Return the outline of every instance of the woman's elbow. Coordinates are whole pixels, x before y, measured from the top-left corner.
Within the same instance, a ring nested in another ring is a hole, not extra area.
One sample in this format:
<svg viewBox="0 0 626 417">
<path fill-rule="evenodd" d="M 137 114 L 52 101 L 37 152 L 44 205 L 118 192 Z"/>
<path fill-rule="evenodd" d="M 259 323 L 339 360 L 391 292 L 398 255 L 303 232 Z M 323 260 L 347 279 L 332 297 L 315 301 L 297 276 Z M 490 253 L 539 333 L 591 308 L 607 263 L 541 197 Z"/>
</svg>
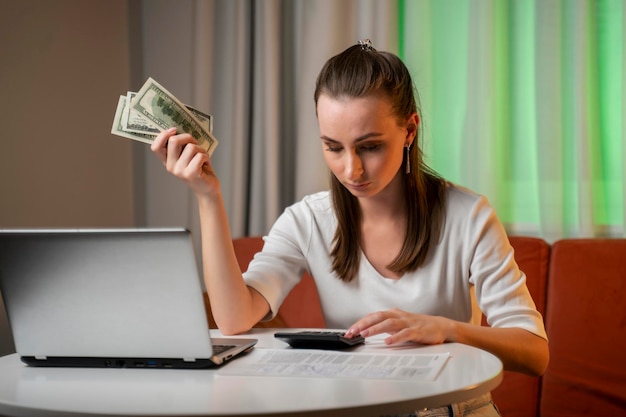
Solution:
<svg viewBox="0 0 626 417">
<path fill-rule="evenodd" d="M 230 336 L 245 333 L 251 330 L 252 326 L 243 325 L 240 323 L 229 321 L 222 322 L 217 322 L 217 326 L 221 333 L 225 336 Z"/>
<path fill-rule="evenodd" d="M 525 373 L 531 376 L 538 377 L 544 374 L 548 366 L 549 362 L 550 355 L 548 342 L 544 339 L 538 338 L 539 340 L 534 344 L 530 358 L 527 362 L 528 366 L 524 373 Z"/>
<path fill-rule="evenodd" d="M 550 355 L 548 342 L 544 341 L 542 345 L 541 353 L 539 354 L 540 358 L 538 361 L 537 372 L 537 376 L 543 375 L 547 369 L 547 368 L 549 364 Z"/>
</svg>

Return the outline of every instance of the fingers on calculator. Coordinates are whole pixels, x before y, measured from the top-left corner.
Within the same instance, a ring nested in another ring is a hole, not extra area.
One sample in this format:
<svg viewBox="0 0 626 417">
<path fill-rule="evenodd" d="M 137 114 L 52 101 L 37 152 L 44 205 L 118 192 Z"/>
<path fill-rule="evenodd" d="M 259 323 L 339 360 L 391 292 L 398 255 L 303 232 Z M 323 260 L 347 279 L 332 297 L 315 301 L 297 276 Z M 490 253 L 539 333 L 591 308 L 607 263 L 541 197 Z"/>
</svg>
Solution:
<svg viewBox="0 0 626 417">
<path fill-rule="evenodd" d="M 341 331 L 324 331 L 309 330 L 305 331 L 281 332 L 275 333 L 275 337 L 287 343 L 293 348 L 312 349 L 320 349 L 335 350 L 351 348 L 360 344 L 364 343 L 365 339 L 359 335 L 354 336 L 350 338 L 345 337 L 345 332 Z"/>
</svg>

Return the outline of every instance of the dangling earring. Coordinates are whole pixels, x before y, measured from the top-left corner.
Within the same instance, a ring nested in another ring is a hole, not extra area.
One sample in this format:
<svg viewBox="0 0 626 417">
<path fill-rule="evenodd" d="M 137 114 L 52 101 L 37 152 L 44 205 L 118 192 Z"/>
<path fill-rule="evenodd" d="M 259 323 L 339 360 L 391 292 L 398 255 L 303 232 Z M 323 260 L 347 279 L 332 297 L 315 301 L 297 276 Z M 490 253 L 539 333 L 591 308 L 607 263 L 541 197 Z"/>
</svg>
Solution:
<svg viewBox="0 0 626 417">
<path fill-rule="evenodd" d="M 405 172 L 406 174 L 410 174 L 411 170 L 410 157 L 410 145 L 407 144 L 405 147 L 406 151 L 406 163 Z"/>
</svg>

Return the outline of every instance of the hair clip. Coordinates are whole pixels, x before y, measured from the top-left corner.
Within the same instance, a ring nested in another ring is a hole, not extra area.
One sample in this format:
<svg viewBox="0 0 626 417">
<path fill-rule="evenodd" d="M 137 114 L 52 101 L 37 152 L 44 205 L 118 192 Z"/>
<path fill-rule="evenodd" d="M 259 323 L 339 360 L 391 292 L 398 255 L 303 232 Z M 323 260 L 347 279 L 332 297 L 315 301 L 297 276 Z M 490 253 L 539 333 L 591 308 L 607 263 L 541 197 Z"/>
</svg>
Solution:
<svg viewBox="0 0 626 417">
<path fill-rule="evenodd" d="M 371 40 L 367 38 L 357 41 L 363 51 L 374 51 Z"/>
</svg>

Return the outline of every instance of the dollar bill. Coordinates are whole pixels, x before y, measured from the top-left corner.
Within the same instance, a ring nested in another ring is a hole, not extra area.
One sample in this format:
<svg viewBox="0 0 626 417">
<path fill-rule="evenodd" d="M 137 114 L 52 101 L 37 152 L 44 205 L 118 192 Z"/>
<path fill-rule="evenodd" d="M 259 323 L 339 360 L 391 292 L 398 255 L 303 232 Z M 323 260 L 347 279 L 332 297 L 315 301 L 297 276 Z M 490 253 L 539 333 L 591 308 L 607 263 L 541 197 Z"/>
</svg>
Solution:
<svg viewBox="0 0 626 417">
<path fill-rule="evenodd" d="M 213 119 L 211 115 L 202 112 L 190 106 L 183 104 L 175 97 L 150 77 L 140 92 L 145 89 L 147 84 L 156 86 L 161 93 L 157 96 L 153 93 L 150 98 L 156 101 L 155 109 L 143 107 L 144 111 L 133 108 L 134 100 L 138 93 L 129 91 L 126 95 L 119 97 L 111 130 L 111 134 L 146 143 L 152 143 L 157 134 L 170 127 L 177 127 L 177 131 L 189 133 L 197 139 L 200 146 L 211 155 L 218 143 L 212 133 L 213 129 Z M 171 105 L 166 109 L 160 105 L 165 102 Z M 193 126 L 194 130 L 187 127 Z"/>
<path fill-rule="evenodd" d="M 128 132 L 123 129 L 122 116 L 125 110 L 126 106 L 126 96 L 121 95 L 119 98 L 113 122 L 111 132 L 112 134 L 126 138 L 149 144 L 153 142 L 155 136 L 149 134 L 132 132 Z"/>
<path fill-rule="evenodd" d="M 185 105 L 186 108 L 205 126 L 207 130 L 211 133 L 213 132 L 213 118 L 211 115 L 203 113 L 196 109 L 188 105 Z"/>
<path fill-rule="evenodd" d="M 128 91 L 126 97 L 126 106 L 122 114 L 122 127 L 124 131 L 145 134 L 151 134 L 155 136 L 161 131 L 158 126 L 149 119 L 138 112 L 131 109 L 131 102 L 137 94 L 136 92 Z M 200 122 L 211 134 L 213 130 L 212 120 L 212 116 L 204 113 L 188 105 L 184 105 Z"/>
<path fill-rule="evenodd" d="M 144 84 L 135 97 L 131 100 L 130 107 L 131 111 L 136 111 L 142 116 L 146 118 L 160 130 L 165 130 L 171 127 L 177 127 L 180 133 L 184 132 L 193 136 L 204 149 L 211 155 L 218 143 L 215 137 L 191 111 L 173 95 L 153 79 L 149 78 Z"/>
<path fill-rule="evenodd" d="M 125 132 L 129 132 L 145 134 L 151 134 L 154 136 L 158 135 L 161 131 L 158 126 L 153 123 L 147 118 L 135 111 L 132 111 L 131 106 L 132 99 L 136 96 L 137 93 L 128 91 L 125 99 L 126 101 L 124 110 L 123 110 L 121 122 L 122 122 L 122 127 Z"/>
</svg>

